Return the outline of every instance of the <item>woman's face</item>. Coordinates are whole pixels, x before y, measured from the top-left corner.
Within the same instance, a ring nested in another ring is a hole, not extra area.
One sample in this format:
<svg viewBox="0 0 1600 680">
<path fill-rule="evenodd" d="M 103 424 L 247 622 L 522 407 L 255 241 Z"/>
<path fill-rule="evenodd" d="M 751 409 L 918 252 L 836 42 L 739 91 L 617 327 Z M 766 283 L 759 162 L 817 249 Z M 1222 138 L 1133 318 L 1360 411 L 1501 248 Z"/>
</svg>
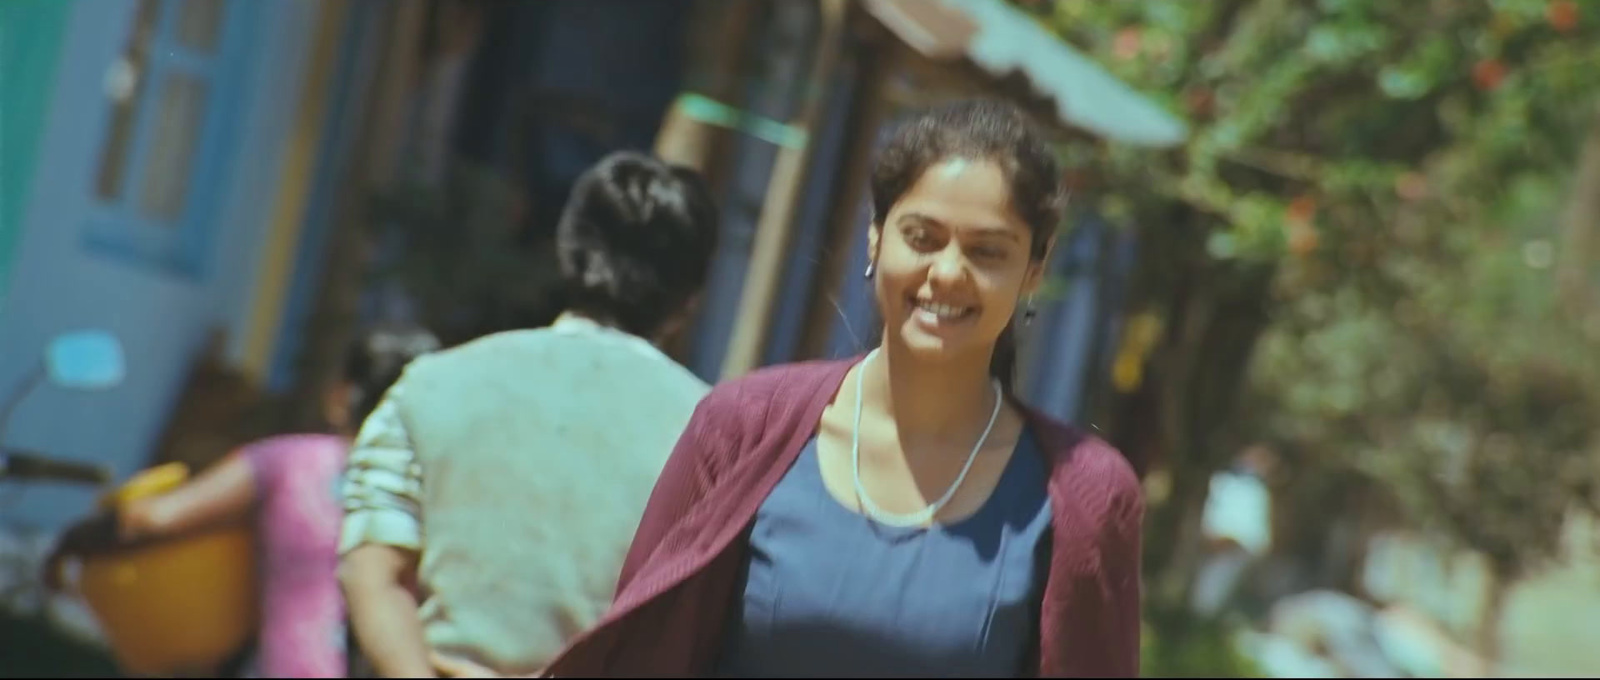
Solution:
<svg viewBox="0 0 1600 680">
<path fill-rule="evenodd" d="M 1030 258 L 1031 229 L 1013 209 L 1006 175 L 992 162 L 951 158 L 931 166 L 890 208 L 884 223 L 869 230 L 869 251 L 875 255 L 877 296 L 886 324 L 886 341 L 897 340 L 917 356 L 936 360 L 979 355 L 987 357 L 1015 311 L 1020 297 L 1032 294 L 1041 282 L 1043 266 Z"/>
</svg>

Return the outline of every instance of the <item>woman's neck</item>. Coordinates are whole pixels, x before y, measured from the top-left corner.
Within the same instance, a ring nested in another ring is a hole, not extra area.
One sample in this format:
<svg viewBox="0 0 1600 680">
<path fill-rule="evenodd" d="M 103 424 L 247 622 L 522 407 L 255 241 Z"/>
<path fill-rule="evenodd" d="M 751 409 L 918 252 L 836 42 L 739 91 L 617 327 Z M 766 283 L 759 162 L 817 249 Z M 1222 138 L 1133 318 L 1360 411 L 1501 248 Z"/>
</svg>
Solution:
<svg viewBox="0 0 1600 680">
<path fill-rule="evenodd" d="M 964 438 L 986 422 L 994 404 L 993 380 L 989 372 L 989 355 L 983 352 L 934 364 L 917 360 L 902 346 L 886 341 L 862 373 L 865 409 L 887 415 L 894 423 L 902 441 L 946 441 L 953 437 Z"/>
</svg>

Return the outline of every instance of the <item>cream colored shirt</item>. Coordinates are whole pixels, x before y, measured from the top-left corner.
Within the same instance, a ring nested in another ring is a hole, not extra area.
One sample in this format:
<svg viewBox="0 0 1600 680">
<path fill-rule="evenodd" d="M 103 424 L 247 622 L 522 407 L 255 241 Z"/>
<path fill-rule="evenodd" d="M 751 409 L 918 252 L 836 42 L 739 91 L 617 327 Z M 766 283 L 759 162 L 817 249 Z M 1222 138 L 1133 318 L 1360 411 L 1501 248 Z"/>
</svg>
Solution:
<svg viewBox="0 0 1600 680">
<path fill-rule="evenodd" d="M 430 648 L 507 673 L 528 673 L 544 667 L 571 637 L 594 623 L 610 604 L 621 564 L 659 472 L 707 385 L 645 340 L 568 315 L 550 328 L 500 333 L 414 361 L 362 426 L 350 456 L 343 487 L 345 513 L 340 553 L 370 542 L 419 551 L 419 581 L 425 596 L 420 613 Z"/>
</svg>

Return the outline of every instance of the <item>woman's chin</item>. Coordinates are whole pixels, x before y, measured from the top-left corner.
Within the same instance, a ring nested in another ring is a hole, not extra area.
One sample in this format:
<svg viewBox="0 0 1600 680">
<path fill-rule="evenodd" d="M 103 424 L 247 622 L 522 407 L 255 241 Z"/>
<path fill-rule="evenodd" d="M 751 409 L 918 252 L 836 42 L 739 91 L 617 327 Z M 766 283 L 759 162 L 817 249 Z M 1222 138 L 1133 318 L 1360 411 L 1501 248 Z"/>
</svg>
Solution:
<svg viewBox="0 0 1600 680">
<path fill-rule="evenodd" d="M 965 354 L 972 344 L 965 333 L 947 332 L 929 332 L 912 324 L 903 326 L 899 335 L 899 343 L 909 356 L 919 361 L 934 363 L 955 359 Z"/>
</svg>

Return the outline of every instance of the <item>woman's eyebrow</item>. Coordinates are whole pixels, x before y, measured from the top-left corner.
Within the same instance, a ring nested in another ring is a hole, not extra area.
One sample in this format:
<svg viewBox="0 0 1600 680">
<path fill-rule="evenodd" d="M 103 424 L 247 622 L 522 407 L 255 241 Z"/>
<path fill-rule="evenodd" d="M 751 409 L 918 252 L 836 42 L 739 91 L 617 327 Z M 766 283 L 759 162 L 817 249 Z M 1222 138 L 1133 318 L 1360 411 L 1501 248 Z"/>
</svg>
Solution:
<svg viewBox="0 0 1600 680">
<path fill-rule="evenodd" d="M 1021 239 L 1017 230 L 1013 228 L 988 226 L 966 228 L 962 231 L 966 232 L 980 238 L 995 238 L 1004 239 L 1020 243 Z"/>
<path fill-rule="evenodd" d="M 908 223 L 925 224 L 931 226 L 941 227 L 945 226 L 943 222 L 930 216 L 920 213 L 904 213 L 897 222 L 904 224 Z"/>
<path fill-rule="evenodd" d="M 1021 239 L 1017 229 L 1007 226 L 999 225 L 961 226 L 957 231 L 980 238 L 998 238 L 1020 243 Z M 902 215 L 897 221 L 901 225 L 909 224 L 948 228 L 945 222 L 924 213 L 909 212 Z"/>
</svg>

